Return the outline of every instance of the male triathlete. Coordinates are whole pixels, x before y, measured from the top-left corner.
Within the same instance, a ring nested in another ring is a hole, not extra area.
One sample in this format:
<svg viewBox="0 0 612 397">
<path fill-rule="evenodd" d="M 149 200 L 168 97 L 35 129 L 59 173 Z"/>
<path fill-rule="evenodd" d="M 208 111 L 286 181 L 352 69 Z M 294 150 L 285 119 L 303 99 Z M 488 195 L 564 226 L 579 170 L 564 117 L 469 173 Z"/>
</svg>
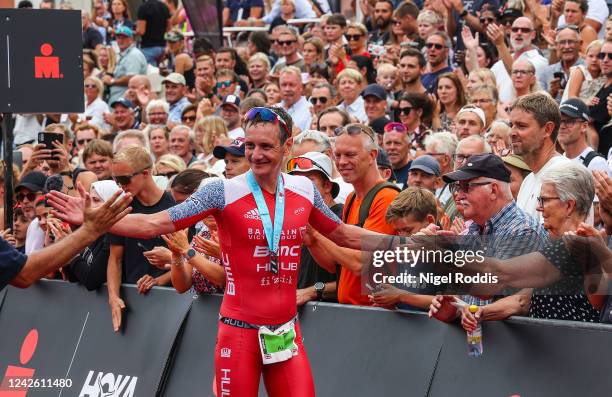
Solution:
<svg viewBox="0 0 612 397">
<path fill-rule="evenodd" d="M 112 233 L 133 237 L 148 237 L 183 229 L 210 215 L 214 216 L 217 222 L 226 278 L 225 294 L 220 311 L 220 320 L 215 357 L 216 384 L 219 396 L 256 397 L 262 372 L 269 396 L 315 396 L 311 371 L 296 320 L 296 286 L 303 232 L 309 224 L 339 245 L 359 249 L 363 237 L 377 235 L 360 228 L 344 224 L 330 211 L 312 182 L 308 178 L 281 173 L 283 158 L 290 153 L 292 124 L 291 118 L 283 109 L 262 107 L 250 110 L 245 117 L 245 155 L 252 169 L 248 173 L 232 179 L 215 181 L 203 187 L 182 204 L 152 215 L 136 214 L 129 215 L 111 229 Z M 58 216 L 75 223 L 79 223 L 78 199 L 55 193 L 51 201 L 58 210 Z M 349 133 L 357 139 L 371 139 L 366 131 L 340 129 L 337 134 Z"/>
</svg>

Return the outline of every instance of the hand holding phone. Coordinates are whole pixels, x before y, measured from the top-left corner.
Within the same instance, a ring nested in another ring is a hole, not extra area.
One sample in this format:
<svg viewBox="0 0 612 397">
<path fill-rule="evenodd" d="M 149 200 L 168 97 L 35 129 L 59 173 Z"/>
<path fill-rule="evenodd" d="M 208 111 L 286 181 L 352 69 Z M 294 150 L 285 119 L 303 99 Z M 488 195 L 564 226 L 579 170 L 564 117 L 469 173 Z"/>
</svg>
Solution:
<svg viewBox="0 0 612 397">
<path fill-rule="evenodd" d="M 38 137 L 38 144 L 44 144 L 44 149 L 52 151 L 55 149 L 53 142 L 56 141 L 63 145 L 64 136 L 62 133 L 46 132 L 39 132 Z M 51 155 L 45 159 L 52 160 L 58 160 L 60 159 L 56 156 Z"/>
</svg>

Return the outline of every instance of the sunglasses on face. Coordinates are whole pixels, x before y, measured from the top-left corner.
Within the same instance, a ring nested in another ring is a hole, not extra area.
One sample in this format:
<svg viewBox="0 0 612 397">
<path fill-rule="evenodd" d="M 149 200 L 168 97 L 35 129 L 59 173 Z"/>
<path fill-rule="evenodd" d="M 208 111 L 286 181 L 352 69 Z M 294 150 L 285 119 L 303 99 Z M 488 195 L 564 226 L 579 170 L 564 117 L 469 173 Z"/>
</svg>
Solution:
<svg viewBox="0 0 612 397">
<path fill-rule="evenodd" d="M 20 192 L 16 194 L 16 200 L 19 202 L 23 202 L 26 197 L 28 200 L 28 201 L 32 202 L 36 200 L 37 194 L 34 192 L 22 193 L 24 192 Z"/>
<path fill-rule="evenodd" d="M 372 141 L 376 143 L 375 138 L 371 132 L 363 128 L 358 124 L 350 124 L 343 127 L 339 127 L 334 130 L 334 135 L 337 137 L 346 133 L 349 135 L 358 135 L 362 133 L 366 134 Z"/>
<path fill-rule="evenodd" d="M 84 87 L 87 88 L 96 88 L 98 87 L 94 84 L 85 84 Z"/>
<path fill-rule="evenodd" d="M 124 186 L 129 185 L 133 177 L 140 174 L 144 171 L 144 169 L 129 175 L 123 175 L 117 176 L 113 175 L 113 180 L 118 184 Z"/>
<path fill-rule="evenodd" d="M 426 47 L 429 49 L 434 48 L 438 50 L 443 50 L 441 49 L 445 48 L 445 45 L 444 45 L 437 43 L 426 43 Z"/>
<path fill-rule="evenodd" d="M 532 32 L 532 30 L 531 28 L 521 27 L 512 27 L 511 30 L 513 33 L 517 33 L 520 32 L 526 34 Z"/>
<path fill-rule="evenodd" d="M 311 96 L 310 101 L 313 105 L 316 105 L 318 101 L 319 102 L 322 104 L 326 104 L 328 100 L 328 98 L 326 97 L 312 97 Z"/>
<path fill-rule="evenodd" d="M 608 60 L 612 60 L 612 53 L 610 53 L 600 52 L 597 57 L 598 57 L 599 60 L 603 60 L 607 58 Z"/>
<path fill-rule="evenodd" d="M 182 122 L 192 122 L 196 120 L 196 116 L 195 115 L 193 116 L 185 116 L 181 118 Z"/>
<path fill-rule="evenodd" d="M 345 36 L 348 41 L 358 41 L 363 36 L 360 34 L 352 35 L 346 34 Z"/>
<path fill-rule="evenodd" d="M 94 139 L 83 138 L 85 139 L 78 139 L 77 142 L 78 145 L 83 145 L 88 143 L 92 141 Z"/>
<path fill-rule="evenodd" d="M 487 23 L 489 24 L 495 22 L 495 19 L 491 17 L 487 18 L 480 18 L 480 22 L 483 23 Z"/>
<path fill-rule="evenodd" d="M 415 108 L 411 107 L 404 107 L 399 109 L 400 113 L 403 114 L 407 115 L 411 113 L 411 111 Z"/>
<path fill-rule="evenodd" d="M 396 122 L 392 122 L 385 125 L 384 130 L 386 132 L 391 132 L 393 131 L 401 133 L 406 133 L 407 131 L 406 127 L 401 123 Z"/>
<path fill-rule="evenodd" d="M 296 41 L 297 40 L 282 41 L 278 40 L 277 43 L 280 46 L 289 46 L 293 45 Z"/>
<path fill-rule="evenodd" d="M 216 83 L 216 87 L 219 88 L 223 88 L 221 87 L 227 88 L 231 86 L 233 82 L 234 81 L 228 80 L 227 81 L 219 82 Z"/>
<path fill-rule="evenodd" d="M 327 177 L 331 179 L 331 177 L 323 167 L 315 161 L 308 158 L 302 157 L 296 157 L 289 160 L 287 164 L 287 171 L 290 172 L 304 170 L 310 170 L 313 168 L 317 168 L 317 170 L 322 171 Z"/>
<path fill-rule="evenodd" d="M 288 135 L 291 136 L 291 130 L 290 132 L 288 126 L 286 123 L 279 115 L 272 110 L 268 108 L 262 107 L 254 107 L 247 112 L 244 117 L 244 121 L 256 121 L 254 122 L 261 121 L 266 122 L 279 123 L 285 130 Z"/>
</svg>

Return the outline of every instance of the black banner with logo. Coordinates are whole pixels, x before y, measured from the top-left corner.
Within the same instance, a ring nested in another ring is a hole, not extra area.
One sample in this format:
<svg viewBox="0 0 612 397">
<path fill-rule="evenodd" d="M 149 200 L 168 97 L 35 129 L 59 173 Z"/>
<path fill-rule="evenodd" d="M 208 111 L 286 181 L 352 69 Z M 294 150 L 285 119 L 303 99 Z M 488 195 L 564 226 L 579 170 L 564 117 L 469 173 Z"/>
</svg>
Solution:
<svg viewBox="0 0 612 397">
<path fill-rule="evenodd" d="M 8 289 L 5 304 L 0 314 L 0 370 L 11 369 L 13 373 L 19 373 L 22 367 L 33 370 L 33 379 L 70 379 L 71 387 L 30 388 L 27 397 L 57 395 L 61 391 L 66 396 L 90 397 L 107 396 L 155 396 L 161 387 L 160 382 L 179 330 L 188 312 L 192 301 L 190 297 L 162 289 L 154 289 L 146 295 L 139 295 L 134 287 L 122 287 L 122 296 L 127 307 L 124 313 L 122 331 L 116 334 L 113 330 L 106 289 L 91 293 L 82 287 L 61 282 L 42 282 L 26 290 Z M 25 339 L 32 345 L 32 339 L 38 339 L 30 360 L 22 362 L 20 349 Z"/>
<path fill-rule="evenodd" d="M 0 112 L 13 113 L 78 113 L 84 111 L 82 59 L 82 42 L 81 11 L 75 10 L 0 9 Z"/>
</svg>

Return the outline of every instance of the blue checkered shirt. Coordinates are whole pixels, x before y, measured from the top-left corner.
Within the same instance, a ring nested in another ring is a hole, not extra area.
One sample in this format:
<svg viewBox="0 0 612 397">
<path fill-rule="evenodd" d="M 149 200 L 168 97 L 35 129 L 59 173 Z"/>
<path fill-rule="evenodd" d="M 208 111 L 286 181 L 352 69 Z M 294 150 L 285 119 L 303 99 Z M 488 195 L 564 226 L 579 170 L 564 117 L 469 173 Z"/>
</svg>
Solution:
<svg viewBox="0 0 612 397">
<path fill-rule="evenodd" d="M 513 201 L 488 220 L 483 228 L 474 222 L 470 225 L 467 235 L 481 237 L 474 240 L 472 250 L 483 249 L 485 256 L 500 259 L 507 259 L 533 252 L 543 247 L 548 240 L 548 234 L 539 222 L 518 207 Z M 482 306 L 491 303 L 492 299 L 485 300 L 471 295 L 462 295 L 461 299 L 470 305 Z"/>
</svg>

